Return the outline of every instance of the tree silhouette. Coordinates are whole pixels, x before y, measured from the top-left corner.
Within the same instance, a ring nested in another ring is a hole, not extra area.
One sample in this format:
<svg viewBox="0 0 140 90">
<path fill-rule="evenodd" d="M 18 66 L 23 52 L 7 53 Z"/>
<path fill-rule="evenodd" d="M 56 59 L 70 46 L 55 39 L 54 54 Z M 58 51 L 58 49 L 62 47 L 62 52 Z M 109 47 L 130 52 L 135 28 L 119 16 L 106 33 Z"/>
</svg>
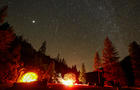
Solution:
<svg viewBox="0 0 140 90">
<path fill-rule="evenodd" d="M 49 65 L 47 70 L 45 72 L 42 77 L 42 79 L 47 79 L 49 81 L 47 82 L 52 82 L 56 80 L 56 76 L 55 67 L 55 62 L 53 60 Z"/>
<path fill-rule="evenodd" d="M 124 58 L 120 63 L 124 72 L 125 78 L 126 76 L 126 81 L 125 81 L 121 80 L 126 83 L 126 85 L 130 86 L 134 86 L 134 75 L 132 65 L 131 58 L 132 57 L 128 56 Z"/>
<path fill-rule="evenodd" d="M 7 12 L 8 6 L 4 6 L 0 11 L 0 24 L 2 24 L 3 23 L 6 16 L 7 16 Z"/>
<path fill-rule="evenodd" d="M 57 59 L 53 58 L 52 58 L 49 56 L 45 55 L 46 51 L 46 41 L 43 42 L 39 50 L 37 51 L 35 50 L 31 44 L 21 37 L 15 36 L 17 35 L 13 32 L 13 28 L 6 22 L 4 22 L 5 16 L 7 15 L 6 10 L 7 10 L 7 6 L 5 7 L 3 7 L 0 11 L 0 83 L 3 82 L 8 82 L 12 81 L 12 82 L 16 80 L 17 76 L 21 75 L 20 74 L 19 71 L 24 69 L 25 71 L 36 70 L 42 77 L 39 77 L 39 80 L 43 77 L 43 73 L 48 79 L 50 76 L 54 76 L 56 75 L 50 73 L 55 70 L 57 73 L 61 73 L 63 75 L 69 71 L 75 70 L 75 67 L 73 68 L 68 67 L 68 66 L 65 61 L 65 60 L 58 57 Z M 49 74 L 47 75 L 44 74 L 47 70 Z M 55 68 L 54 66 L 53 61 L 55 64 Z M 22 65 L 21 63 L 22 61 Z"/>
<path fill-rule="evenodd" d="M 52 69 L 50 74 L 51 76 L 51 82 L 55 83 L 56 81 L 57 83 L 57 77 L 55 69 L 55 62 L 53 60 L 52 64 L 52 68 L 50 69 Z"/>
<path fill-rule="evenodd" d="M 6 15 L 7 6 L 3 8 L 0 11 L 0 81 L 1 83 L 12 82 L 12 83 L 15 82 L 18 74 L 16 73 L 18 73 L 18 69 L 20 66 L 20 45 L 18 45 L 12 46 L 13 41 L 14 41 L 16 36 L 15 35 L 12 28 L 6 21 L 4 24 L 4 20 Z"/>
<path fill-rule="evenodd" d="M 131 61 L 134 75 L 135 79 L 135 85 L 140 85 L 140 80 L 139 75 L 140 77 L 140 71 L 139 73 L 140 69 L 140 45 L 138 44 L 136 43 L 138 42 L 133 41 L 135 42 L 130 43 L 129 48 L 129 56 L 131 57 Z"/>
<path fill-rule="evenodd" d="M 119 61 L 118 53 L 115 48 L 112 44 L 112 43 L 107 36 L 104 42 L 103 56 L 102 57 L 103 62 L 104 76 L 107 81 L 113 81 L 112 85 L 113 84 L 115 83 L 113 82 L 119 82 L 119 78 L 120 76 L 118 71 L 120 70 L 119 66 L 120 67 L 118 63 Z"/>
<path fill-rule="evenodd" d="M 118 62 L 119 56 L 118 58 L 118 53 L 115 48 L 112 44 L 112 43 L 107 36 L 104 42 L 103 56 L 102 59 L 104 61 L 104 65 L 105 65 L 112 62 Z"/>
<path fill-rule="evenodd" d="M 41 46 L 39 50 L 39 52 L 41 52 L 43 54 L 47 53 L 46 52 L 46 41 L 44 41 Z"/>
<path fill-rule="evenodd" d="M 93 67 L 95 71 L 99 69 L 101 66 L 100 58 L 98 52 L 96 52 L 94 56 L 94 63 Z"/>
<path fill-rule="evenodd" d="M 86 83 L 86 79 L 85 76 L 86 78 L 85 74 L 86 70 L 85 72 L 85 67 L 84 63 L 83 63 L 81 68 L 79 77 L 79 81 L 83 83 L 83 84 Z"/>
</svg>

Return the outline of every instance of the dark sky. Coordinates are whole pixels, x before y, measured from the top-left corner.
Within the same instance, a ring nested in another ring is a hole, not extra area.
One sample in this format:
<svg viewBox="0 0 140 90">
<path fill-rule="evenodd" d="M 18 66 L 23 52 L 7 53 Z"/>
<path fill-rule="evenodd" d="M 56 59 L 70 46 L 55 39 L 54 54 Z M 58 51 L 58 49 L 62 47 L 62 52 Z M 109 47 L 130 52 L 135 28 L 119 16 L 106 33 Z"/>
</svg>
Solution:
<svg viewBox="0 0 140 90">
<path fill-rule="evenodd" d="M 46 40 L 47 42 L 47 52 L 46 54 L 51 56 L 56 57 L 58 53 L 66 59 L 67 64 L 71 65 L 76 64 L 80 68 L 82 63 L 85 63 L 86 71 L 93 71 L 93 60 L 95 51 L 99 51 L 101 56 L 101 52 L 103 48 L 103 41 L 107 35 L 112 41 L 114 45 L 118 50 L 121 58 L 120 60 L 128 54 L 128 46 L 130 42 L 134 40 L 140 42 L 140 0 L 0 0 L 0 7 L 8 4 L 9 7 L 8 12 L 8 19 L 7 19 L 10 24 L 14 26 L 15 31 L 18 35 L 22 35 L 32 44 L 35 49 L 38 49 L 43 41 Z"/>
</svg>

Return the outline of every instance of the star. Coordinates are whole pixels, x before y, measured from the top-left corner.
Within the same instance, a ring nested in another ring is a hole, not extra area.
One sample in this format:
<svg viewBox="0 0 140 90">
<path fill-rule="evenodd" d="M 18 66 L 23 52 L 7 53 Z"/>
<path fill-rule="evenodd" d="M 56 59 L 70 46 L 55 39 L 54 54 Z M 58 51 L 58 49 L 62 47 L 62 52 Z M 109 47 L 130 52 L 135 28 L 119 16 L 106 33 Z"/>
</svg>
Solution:
<svg viewBox="0 0 140 90">
<path fill-rule="evenodd" d="M 110 0 L 73 0 L 42 0 L 42 2 L 35 0 L 0 0 L 0 7 L 8 4 L 8 17 L 7 17 L 9 24 L 13 25 L 17 35 L 24 35 L 28 39 L 35 49 L 41 48 L 40 47 L 42 40 L 46 40 L 48 44 L 47 52 L 50 56 L 55 57 L 59 51 L 69 65 L 75 64 L 79 66 L 77 67 L 80 68 L 81 59 L 85 64 L 88 71 L 93 71 L 92 65 L 93 63 L 93 55 L 97 50 L 102 53 L 103 44 L 105 37 L 109 36 L 114 46 L 118 49 L 120 57 L 120 62 L 123 57 L 128 56 L 128 52 L 127 48 L 129 43 L 134 40 L 140 41 L 139 37 L 140 31 L 140 20 L 139 16 L 140 16 L 139 10 L 140 6 L 140 0 L 117 0 L 117 3 Z"/>
<path fill-rule="evenodd" d="M 37 22 L 34 20 L 32 20 L 33 25 L 35 23 Z"/>
</svg>

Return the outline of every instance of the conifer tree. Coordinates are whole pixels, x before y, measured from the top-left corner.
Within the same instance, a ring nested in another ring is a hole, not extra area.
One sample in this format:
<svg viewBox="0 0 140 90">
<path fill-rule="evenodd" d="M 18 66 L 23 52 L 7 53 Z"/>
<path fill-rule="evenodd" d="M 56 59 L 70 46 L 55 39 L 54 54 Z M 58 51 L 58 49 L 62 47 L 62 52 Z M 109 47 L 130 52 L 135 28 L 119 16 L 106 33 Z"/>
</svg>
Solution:
<svg viewBox="0 0 140 90">
<path fill-rule="evenodd" d="M 52 66 L 51 70 L 52 68 L 51 73 L 50 76 L 51 74 L 51 82 L 56 83 L 57 81 L 57 77 L 55 69 L 55 62 L 53 60 L 52 65 Z"/>
<path fill-rule="evenodd" d="M 96 52 L 94 58 L 94 66 L 93 67 L 95 71 L 99 69 L 101 65 L 100 58 L 98 52 Z"/>
<path fill-rule="evenodd" d="M 55 62 L 53 61 L 48 65 L 48 69 L 47 69 L 42 77 L 42 79 L 47 79 L 49 83 L 50 82 L 55 82 L 56 80 L 57 75 L 56 77 L 55 64 Z"/>
<path fill-rule="evenodd" d="M 119 82 L 118 78 L 119 80 L 119 75 L 118 72 L 119 74 L 118 70 L 120 70 L 120 69 L 117 63 L 119 62 L 118 52 L 117 52 L 115 48 L 112 44 L 112 43 L 109 39 L 108 37 L 107 37 L 104 42 L 103 56 L 102 57 L 103 62 L 104 76 L 107 81 L 113 81 L 113 84 L 115 82 Z"/>
<path fill-rule="evenodd" d="M 7 12 L 8 6 L 4 6 L 0 11 L 0 24 L 2 24 L 3 23 L 6 16 L 7 16 Z"/>
<path fill-rule="evenodd" d="M 108 61 L 110 63 L 114 62 L 118 62 L 119 56 L 118 58 L 118 53 L 114 46 L 113 46 L 111 41 L 110 41 L 108 37 L 107 36 L 104 42 L 103 56 L 102 58 L 104 62 L 104 64 L 108 64 Z"/>
<path fill-rule="evenodd" d="M 86 83 L 86 78 L 85 74 L 86 70 L 85 72 L 85 67 L 84 63 L 83 63 L 81 68 L 79 78 L 78 78 L 80 82 L 84 83 L 82 84 Z"/>
<path fill-rule="evenodd" d="M 133 41 L 135 42 L 130 43 L 129 48 L 129 54 L 131 58 L 131 61 L 134 75 L 135 81 L 135 85 L 140 85 L 140 77 L 139 79 L 140 73 L 140 46 L 137 42 Z"/>
<path fill-rule="evenodd" d="M 43 54 L 47 53 L 46 52 L 46 41 L 44 41 L 41 46 L 39 50 L 39 52 L 41 52 Z"/>
<path fill-rule="evenodd" d="M 20 65 L 19 63 L 20 57 L 20 46 L 18 45 L 12 46 L 12 44 L 15 39 L 15 35 L 12 28 L 7 22 L 4 22 L 4 21 L 6 14 L 7 6 L 3 8 L 0 11 L 0 81 L 1 83 L 12 82 L 12 83 L 15 82 L 16 79 L 18 74 L 18 69 Z"/>
<path fill-rule="evenodd" d="M 4 51 L 10 47 L 10 45 L 9 45 L 15 38 L 12 27 L 10 27 L 10 25 L 6 22 L 4 22 L 4 20 L 7 15 L 7 8 L 9 7 L 6 6 L 4 7 L 0 10 L 0 51 Z"/>
</svg>

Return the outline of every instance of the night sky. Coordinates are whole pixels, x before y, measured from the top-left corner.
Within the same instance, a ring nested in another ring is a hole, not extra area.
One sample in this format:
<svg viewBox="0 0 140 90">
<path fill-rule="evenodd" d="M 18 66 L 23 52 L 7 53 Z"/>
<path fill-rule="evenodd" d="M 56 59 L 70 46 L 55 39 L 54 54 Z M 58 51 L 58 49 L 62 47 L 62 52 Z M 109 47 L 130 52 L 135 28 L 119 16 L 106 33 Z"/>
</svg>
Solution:
<svg viewBox="0 0 140 90">
<path fill-rule="evenodd" d="M 140 0 L 0 0 L 0 8 L 4 5 L 9 5 L 8 12 L 8 16 L 7 20 L 14 28 L 17 35 L 21 35 L 32 44 L 34 48 L 38 50 L 43 41 L 46 40 L 47 42 L 47 49 L 46 54 L 52 57 L 56 57 L 59 52 L 61 56 L 65 58 L 68 65 L 70 66 L 76 64 L 79 70 L 82 63 L 85 63 L 86 71 L 93 71 L 93 60 L 95 52 L 98 51 L 100 52 L 100 56 L 102 56 L 103 43 L 106 36 L 110 38 L 114 45 L 119 51 L 120 60 L 124 58 L 128 53 L 128 46 L 130 42 L 134 40 L 140 42 Z"/>
</svg>

